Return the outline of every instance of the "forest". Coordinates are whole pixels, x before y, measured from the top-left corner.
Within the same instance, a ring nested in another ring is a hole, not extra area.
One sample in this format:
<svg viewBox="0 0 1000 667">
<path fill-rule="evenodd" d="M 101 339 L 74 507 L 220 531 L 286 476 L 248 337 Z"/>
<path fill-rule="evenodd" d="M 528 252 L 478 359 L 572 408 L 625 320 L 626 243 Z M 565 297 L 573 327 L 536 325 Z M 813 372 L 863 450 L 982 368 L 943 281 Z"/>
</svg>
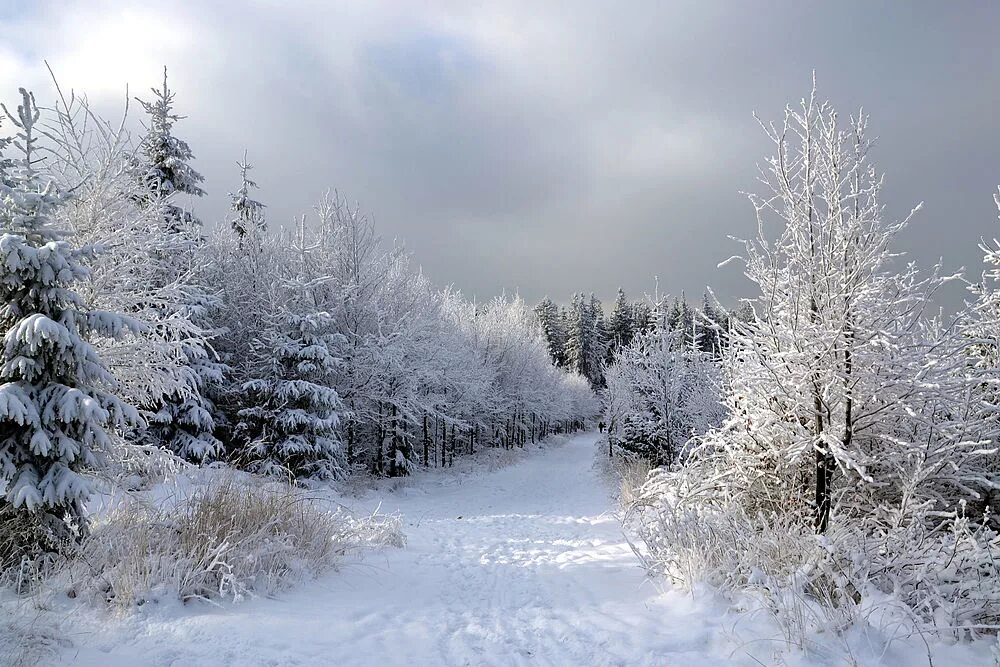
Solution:
<svg viewBox="0 0 1000 667">
<path fill-rule="evenodd" d="M 0 170 L 0 321 L 5 332 L 0 367 L 0 602 L 12 620 L 0 629 L 0 657 L 18 665 L 59 659 L 66 620 L 36 620 L 65 607 L 143 618 L 149 602 L 181 604 L 180 619 L 198 604 L 228 605 L 294 590 L 305 578 L 358 576 L 336 567 L 371 551 L 419 549 L 446 548 L 475 596 L 508 576 L 513 596 L 536 589 L 574 562 L 610 560 L 636 605 L 644 604 L 629 573 L 636 571 L 674 592 L 708 589 L 725 601 L 719 615 L 747 612 L 780 640 L 779 652 L 740 651 L 758 664 L 914 664 L 973 664 L 1000 650 L 1000 529 L 996 511 L 1000 430 L 1000 244 L 983 241 L 981 276 L 920 267 L 897 250 L 896 240 L 920 207 L 898 218 L 882 204 L 883 174 L 875 168 L 866 114 L 842 116 L 813 89 L 776 123 L 759 122 L 774 154 L 760 165 L 760 191 L 748 195 L 747 239 L 736 256 L 751 287 L 745 297 L 724 306 L 710 289 L 692 306 L 683 294 L 630 297 L 620 288 L 609 313 L 591 292 L 531 305 L 515 294 L 478 301 L 431 282 L 400 242 L 385 243 L 366 210 L 333 189 L 294 221 L 270 220 L 247 152 L 234 162 L 230 212 L 225 220 L 202 221 L 196 213 L 204 182 L 183 135 L 183 107 L 164 71 L 161 83 L 112 121 L 54 80 L 44 105 L 24 88 L 3 110 Z M 617 636 L 602 647 L 585 638 L 596 631 L 577 618 L 570 648 L 517 640 L 553 664 L 661 664 L 655 622 L 637 621 L 649 643 Z M 469 628 L 479 623 L 501 627 L 482 641 L 509 643 L 500 619 L 458 616 L 441 621 L 448 633 L 469 643 L 426 664 L 478 664 Z M 537 568 L 540 555 L 561 545 L 576 549 L 537 582 L 492 564 Z M 442 547 L 406 506 L 454 528 L 456 542 Z M 942 309 L 937 296 L 950 283 L 963 283 L 968 295 L 956 313 Z M 382 494 L 372 512 L 346 511 L 347 497 Z M 596 586 L 607 572 L 586 570 L 564 588 Z M 604 533 L 550 533 L 552 526 L 580 524 Z M 553 504 L 561 495 L 598 508 L 578 511 Z M 441 488 L 453 493 L 436 505 L 419 497 Z M 496 664 L 522 664 L 488 643 Z M 376 651 L 352 654 L 356 664 L 376 664 Z M 379 623 L 388 634 L 402 621 L 390 615 Z M 141 633 L 108 645 L 141 646 Z M 83 648 L 81 665 L 99 660 Z"/>
</svg>

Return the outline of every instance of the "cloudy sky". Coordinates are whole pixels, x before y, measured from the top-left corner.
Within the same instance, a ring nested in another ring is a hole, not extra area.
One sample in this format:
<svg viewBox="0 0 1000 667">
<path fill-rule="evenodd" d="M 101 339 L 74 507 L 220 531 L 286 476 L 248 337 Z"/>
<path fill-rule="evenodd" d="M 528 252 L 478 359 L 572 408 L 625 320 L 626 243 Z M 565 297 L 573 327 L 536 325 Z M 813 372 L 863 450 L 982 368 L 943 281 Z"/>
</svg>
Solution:
<svg viewBox="0 0 1000 667">
<path fill-rule="evenodd" d="M 755 187 L 755 164 L 770 150 L 751 113 L 778 120 L 784 105 L 808 93 L 811 70 L 816 70 L 821 92 L 846 114 L 863 104 L 879 139 L 875 159 L 887 176 L 887 215 L 899 218 L 921 200 L 926 206 L 900 239 L 900 247 L 925 265 L 943 256 L 948 267 L 979 269 L 978 238 L 1000 236 L 992 196 L 1000 179 L 1000 4 L 988 2 L 778 2 L 637 0 L 632 2 L 472 2 L 465 0 L 369 2 L 242 1 L 197 2 L 67 2 L 0 0 L 0 99 L 12 100 L 19 85 L 34 87 L 40 102 L 53 98 L 42 61 L 47 58 L 61 81 L 110 111 L 120 106 L 126 92 L 144 94 L 167 64 L 183 120 L 176 129 L 193 147 L 210 196 L 196 205 L 204 220 L 222 219 L 238 177 L 235 162 L 247 148 L 273 225 L 285 224 L 334 187 L 373 213 L 384 237 L 402 239 L 431 278 L 481 297 L 516 289 L 531 301 L 548 294 L 560 301 L 579 289 L 610 299 L 619 285 L 635 295 L 651 291 L 657 275 L 662 291 L 699 294 L 709 284 L 725 299 L 749 293 L 738 268 L 716 266 L 739 249 L 728 237 L 753 234 L 753 213 L 741 192 Z"/>
</svg>

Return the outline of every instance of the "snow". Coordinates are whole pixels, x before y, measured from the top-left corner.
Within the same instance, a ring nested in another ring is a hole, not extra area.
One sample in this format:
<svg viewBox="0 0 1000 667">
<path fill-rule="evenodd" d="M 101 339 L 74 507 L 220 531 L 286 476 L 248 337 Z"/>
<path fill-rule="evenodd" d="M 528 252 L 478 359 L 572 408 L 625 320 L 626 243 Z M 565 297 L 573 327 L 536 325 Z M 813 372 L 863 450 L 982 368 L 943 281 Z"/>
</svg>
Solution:
<svg viewBox="0 0 1000 667">
<path fill-rule="evenodd" d="M 127 619 L 75 621 L 74 647 L 57 656 L 61 664 L 108 667 L 137 665 L 372 665 L 377 667 L 451 665 L 712 665 L 773 664 L 774 651 L 788 648 L 761 616 L 733 614 L 711 595 L 688 596 L 675 591 L 659 592 L 646 578 L 624 538 L 603 478 L 593 467 L 596 433 L 585 433 L 562 444 L 542 446 L 502 469 L 455 475 L 453 470 L 418 472 L 412 480 L 389 480 L 353 503 L 359 511 L 381 504 L 382 512 L 401 512 L 408 545 L 359 561 L 275 599 L 259 599 L 224 607 L 171 605 Z M 783 656 L 783 664 L 842 664 L 837 660 L 815 663 L 794 652 Z M 962 651 L 949 664 L 978 664 L 958 658 L 987 654 Z M 900 665 L 920 654 L 900 654 Z"/>
</svg>

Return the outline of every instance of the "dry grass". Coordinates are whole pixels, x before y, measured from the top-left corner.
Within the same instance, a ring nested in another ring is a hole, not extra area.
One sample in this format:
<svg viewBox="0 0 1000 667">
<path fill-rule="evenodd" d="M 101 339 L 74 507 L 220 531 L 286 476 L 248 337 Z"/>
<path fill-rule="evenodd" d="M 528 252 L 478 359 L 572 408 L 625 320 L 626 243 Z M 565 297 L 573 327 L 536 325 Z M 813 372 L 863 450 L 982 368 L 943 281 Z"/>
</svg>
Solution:
<svg viewBox="0 0 1000 667">
<path fill-rule="evenodd" d="M 176 507 L 146 507 L 135 502 L 115 512 L 82 546 L 76 562 L 86 565 L 92 576 L 93 591 L 115 607 L 124 609 L 143 604 L 152 597 L 168 595 L 184 600 L 238 600 L 251 593 L 272 593 L 300 579 L 311 577 L 335 566 L 349 550 L 379 541 L 399 544 L 398 519 L 377 517 L 358 520 L 341 511 L 326 511 L 294 486 L 271 483 L 258 485 L 226 476 L 195 492 Z"/>
<path fill-rule="evenodd" d="M 122 611 L 134 609 L 152 601 L 175 599 L 183 600 L 236 601 L 250 595 L 271 593 L 335 567 L 350 551 L 370 546 L 403 545 L 398 517 L 377 515 L 358 518 L 341 509 L 326 510 L 320 502 L 294 486 L 233 475 L 220 475 L 183 497 L 155 505 L 130 499 L 93 526 L 91 534 L 60 560 L 34 570 L 35 596 L 68 595 Z"/>
<path fill-rule="evenodd" d="M 619 480 L 619 502 L 626 507 L 631 506 L 639 497 L 639 493 L 652 468 L 651 464 L 646 460 L 640 457 L 620 457 L 615 467 Z"/>
<path fill-rule="evenodd" d="M 607 435 L 598 440 L 595 452 L 595 469 L 613 488 L 622 509 L 626 509 L 632 506 L 638 500 L 640 491 L 650 472 L 653 468 L 647 460 L 616 447 L 613 457 L 608 457 L 608 444 Z"/>
</svg>

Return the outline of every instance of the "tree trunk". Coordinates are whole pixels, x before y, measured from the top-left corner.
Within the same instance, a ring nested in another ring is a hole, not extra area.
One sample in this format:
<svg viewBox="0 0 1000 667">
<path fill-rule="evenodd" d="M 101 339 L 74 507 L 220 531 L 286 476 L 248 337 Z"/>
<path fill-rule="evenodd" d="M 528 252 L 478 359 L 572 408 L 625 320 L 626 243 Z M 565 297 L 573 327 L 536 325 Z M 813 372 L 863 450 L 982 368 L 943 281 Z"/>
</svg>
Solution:
<svg viewBox="0 0 1000 667">
<path fill-rule="evenodd" d="M 423 417 L 423 464 L 425 468 L 429 466 L 429 448 L 428 425 L 428 418 L 426 412 Z"/>
<path fill-rule="evenodd" d="M 353 447 L 354 443 L 354 422 L 353 419 L 348 422 L 347 453 L 347 461 L 348 465 L 352 464 L 354 459 L 354 451 Z"/>
<path fill-rule="evenodd" d="M 449 467 L 453 467 L 454 463 L 455 454 L 456 436 L 456 430 L 454 422 L 451 428 L 451 443 L 450 450 Z"/>
</svg>

